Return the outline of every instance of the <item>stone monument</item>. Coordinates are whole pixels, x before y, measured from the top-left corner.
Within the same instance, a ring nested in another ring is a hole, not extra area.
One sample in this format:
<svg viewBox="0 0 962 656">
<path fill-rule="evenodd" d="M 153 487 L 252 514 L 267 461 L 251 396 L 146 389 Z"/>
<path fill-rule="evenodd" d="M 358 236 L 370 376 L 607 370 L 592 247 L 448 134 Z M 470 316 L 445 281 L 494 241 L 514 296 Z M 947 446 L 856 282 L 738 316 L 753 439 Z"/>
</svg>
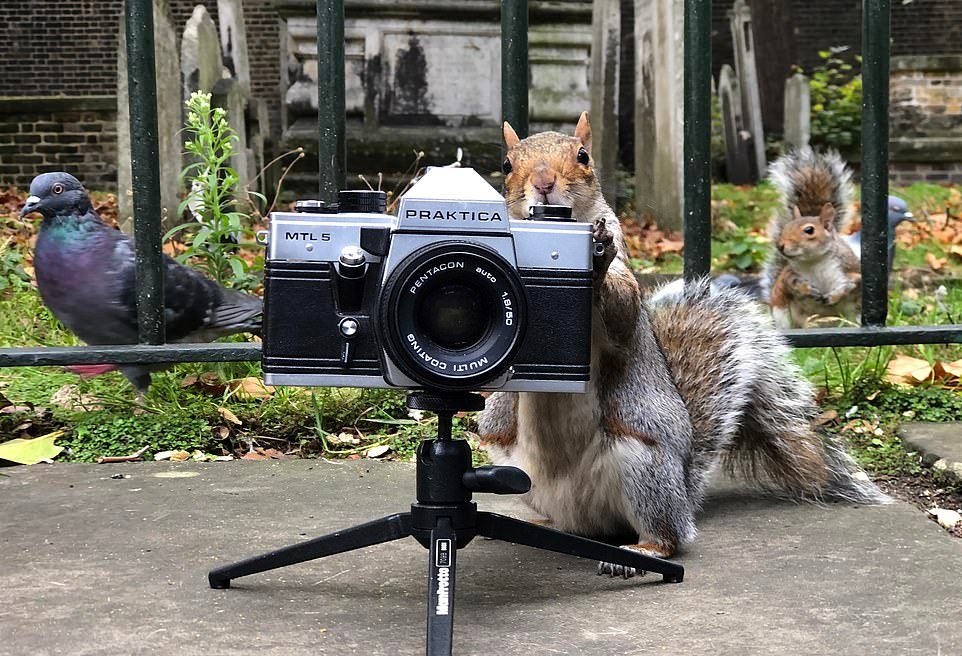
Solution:
<svg viewBox="0 0 962 656">
<path fill-rule="evenodd" d="M 601 182 L 603 195 L 611 207 L 615 206 L 617 191 L 617 180 L 616 171 L 618 155 L 618 140 L 619 124 L 618 103 L 620 55 L 620 0 L 596 0 L 593 4 L 593 34 L 591 62 L 591 102 L 590 117 L 592 132 L 592 157 Z"/>
<path fill-rule="evenodd" d="M 809 145 L 811 133 L 811 105 L 809 79 L 801 73 L 797 73 L 786 80 L 784 100 L 784 141 L 787 148 L 799 148 Z"/>
<path fill-rule="evenodd" d="M 179 100 L 181 96 L 181 70 L 176 35 L 170 15 L 167 0 L 153 0 L 156 73 L 161 208 L 163 230 L 167 230 L 180 223 L 177 213 L 180 197 L 179 177 L 182 147 L 180 134 L 182 113 Z M 121 228 L 128 233 L 133 231 L 132 183 L 126 41 L 124 16 L 121 14 L 118 49 L 117 118 L 118 146 L 118 215 Z"/>
<path fill-rule="evenodd" d="M 722 134 L 725 147 L 726 175 L 728 182 L 735 184 L 749 184 L 758 180 L 752 175 L 754 151 L 749 133 L 745 130 L 741 104 L 741 97 L 738 80 L 732 67 L 726 64 L 721 67 L 718 85 L 718 95 L 721 113 Z"/>
<path fill-rule="evenodd" d="M 762 114 L 750 7 L 745 0 L 736 0 L 729 14 L 733 43 L 736 70 L 742 98 L 742 111 L 745 127 L 751 135 L 754 147 L 755 165 L 759 178 L 764 177 L 767 166 L 765 152 L 765 143 L 762 122 Z"/>
<path fill-rule="evenodd" d="M 636 83 L 635 102 L 635 200 L 639 219 L 653 218 L 665 229 L 679 230 L 683 227 L 683 199 L 684 183 L 683 160 L 683 15 L 683 0 L 635 0 Z"/>
</svg>

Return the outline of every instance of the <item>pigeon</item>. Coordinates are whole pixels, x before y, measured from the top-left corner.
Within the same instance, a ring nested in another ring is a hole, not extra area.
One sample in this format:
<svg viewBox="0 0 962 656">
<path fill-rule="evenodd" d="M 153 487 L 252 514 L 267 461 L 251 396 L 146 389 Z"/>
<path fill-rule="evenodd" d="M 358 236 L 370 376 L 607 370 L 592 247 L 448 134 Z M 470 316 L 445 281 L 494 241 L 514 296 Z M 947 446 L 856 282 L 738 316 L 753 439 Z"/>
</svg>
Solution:
<svg viewBox="0 0 962 656">
<path fill-rule="evenodd" d="M 138 340 L 134 243 L 130 237 L 106 224 L 94 210 L 87 192 L 76 178 L 64 171 L 40 174 L 31 183 L 29 196 L 20 214 L 21 218 L 35 211 L 43 215 L 34 255 L 34 271 L 41 298 L 57 319 L 85 343 L 93 345 L 135 344 Z M 207 342 L 226 335 L 247 332 L 258 334 L 261 326 L 262 302 L 259 298 L 222 287 L 198 272 L 164 255 L 164 278 L 166 342 Z M 150 383 L 150 372 L 164 366 L 125 365 L 121 366 L 96 365 L 69 369 L 82 375 L 95 375 L 118 368 L 141 394 L 147 391 Z"/>
<path fill-rule="evenodd" d="M 902 221 L 914 221 L 914 215 L 908 210 L 907 203 L 901 198 L 894 196 L 888 196 L 888 211 L 887 215 L 888 225 L 888 235 L 887 239 L 888 249 L 888 271 L 892 270 L 895 252 L 895 229 Z M 861 232 L 857 231 L 849 235 L 842 236 L 857 257 L 861 257 Z"/>
</svg>

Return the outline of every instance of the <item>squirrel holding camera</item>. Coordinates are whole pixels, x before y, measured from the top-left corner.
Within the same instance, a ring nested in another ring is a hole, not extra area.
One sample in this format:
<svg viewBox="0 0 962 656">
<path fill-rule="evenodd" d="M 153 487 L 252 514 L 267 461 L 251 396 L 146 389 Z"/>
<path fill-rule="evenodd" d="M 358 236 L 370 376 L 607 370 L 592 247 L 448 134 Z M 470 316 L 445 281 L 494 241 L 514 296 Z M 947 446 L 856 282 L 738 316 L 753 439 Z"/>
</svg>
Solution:
<svg viewBox="0 0 962 656">
<path fill-rule="evenodd" d="M 511 218 L 527 218 L 537 203 L 569 205 L 578 221 L 593 222 L 595 240 L 605 245 L 604 254 L 596 259 L 589 391 L 584 394 L 496 392 L 478 418 L 480 435 L 495 463 L 519 466 L 530 475 L 533 485 L 523 499 L 558 529 L 586 535 L 638 535 L 637 542 L 624 546 L 652 556 L 669 557 L 696 536 L 694 516 L 702 501 L 712 473 L 721 462 L 762 485 L 778 487 L 799 498 L 837 498 L 859 503 L 878 503 L 887 500 L 837 443 L 816 432 L 812 422 L 817 412 L 810 387 L 791 362 L 789 348 L 746 295 L 734 290 L 711 290 L 708 279 L 688 284 L 680 294 L 666 295 L 656 304 L 646 303 L 631 269 L 619 219 L 603 199 L 591 157 L 591 132 L 586 112 L 581 116 L 573 137 L 555 132 L 540 133 L 521 140 L 507 122 L 502 126 L 508 154 L 503 164 L 505 194 Z M 619 566 L 602 563 L 598 573 L 633 575 Z"/>
<path fill-rule="evenodd" d="M 810 317 L 839 317 L 856 321 L 861 309 L 861 284 L 860 261 L 841 234 L 850 221 L 850 210 L 853 193 L 850 171 L 837 153 L 830 151 L 820 155 L 806 147 L 783 156 L 771 166 L 770 179 L 781 195 L 781 203 L 768 229 L 775 249 L 765 266 L 762 281 L 776 326 L 781 329 L 804 327 Z"/>
</svg>

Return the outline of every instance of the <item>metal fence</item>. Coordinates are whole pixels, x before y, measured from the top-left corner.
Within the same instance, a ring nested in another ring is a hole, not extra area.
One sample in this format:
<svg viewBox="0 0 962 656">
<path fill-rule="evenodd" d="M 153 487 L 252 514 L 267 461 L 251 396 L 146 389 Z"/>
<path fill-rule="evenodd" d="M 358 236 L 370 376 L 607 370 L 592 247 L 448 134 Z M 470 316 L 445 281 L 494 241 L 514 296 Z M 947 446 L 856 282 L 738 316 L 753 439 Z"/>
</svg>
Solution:
<svg viewBox="0 0 962 656">
<path fill-rule="evenodd" d="M 140 135 L 131 143 L 138 290 L 137 297 L 140 345 L 63 348 L 0 348 L 0 367 L 35 365 L 162 363 L 259 360 L 260 344 L 229 343 L 197 345 L 163 345 L 164 326 L 157 121 L 152 0 L 126 0 L 126 24 L 131 134 Z M 784 333 L 795 347 L 858 346 L 962 342 L 962 325 L 886 327 L 888 280 L 887 261 L 888 123 L 890 31 L 890 0 L 863 0 L 862 256 L 863 306 L 862 327 L 789 330 Z M 705 276 L 710 270 L 711 0 L 685 0 L 684 78 L 685 277 Z M 317 0 L 320 198 L 331 199 L 344 184 L 346 167 L 345 124 L 344 0 Z M 502 0 L 502 114 L 523 138 L 528 133 L 528 0 Z"/>
</svg>

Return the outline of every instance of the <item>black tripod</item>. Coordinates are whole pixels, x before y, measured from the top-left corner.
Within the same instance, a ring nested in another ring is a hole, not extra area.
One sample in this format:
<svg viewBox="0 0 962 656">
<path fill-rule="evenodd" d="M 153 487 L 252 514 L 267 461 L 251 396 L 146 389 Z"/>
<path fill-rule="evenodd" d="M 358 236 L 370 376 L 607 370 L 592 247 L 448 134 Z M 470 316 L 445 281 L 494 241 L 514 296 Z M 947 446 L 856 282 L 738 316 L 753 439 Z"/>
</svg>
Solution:
<svg viewBox="0 0 962 656">
<path fill-rule="evenodd" d="M 451 655 L 454 607 L 456 550 L 465 547 L 476 535 L 663 574 L 664 581 L 681 582 L 685 571 L 681 565 L 603 543 L 489 512 L 479 512 L 471 497 L 473 492 L 490 492 L 498 494 L 522 494 L 530 490 L 531 480 L 521 469 L 507 466 L 472 467 L 470 446 L 463 440 L 451 439 L 452 415 L 459 410 L 482 410 L 485 400 L 477 394 L 410 393 L 407 402 L 409 408 L 436 412 L 439 425 L 437 439 L 421 441 L 417 454 L 417 499 L 409 512 L 399 513 L 212 570 L 208 576 L 211 588 L 229 588 L 232 579 L 410 536 L 430 550 L 427 625 L 427 656 Z"/>
</svg>

